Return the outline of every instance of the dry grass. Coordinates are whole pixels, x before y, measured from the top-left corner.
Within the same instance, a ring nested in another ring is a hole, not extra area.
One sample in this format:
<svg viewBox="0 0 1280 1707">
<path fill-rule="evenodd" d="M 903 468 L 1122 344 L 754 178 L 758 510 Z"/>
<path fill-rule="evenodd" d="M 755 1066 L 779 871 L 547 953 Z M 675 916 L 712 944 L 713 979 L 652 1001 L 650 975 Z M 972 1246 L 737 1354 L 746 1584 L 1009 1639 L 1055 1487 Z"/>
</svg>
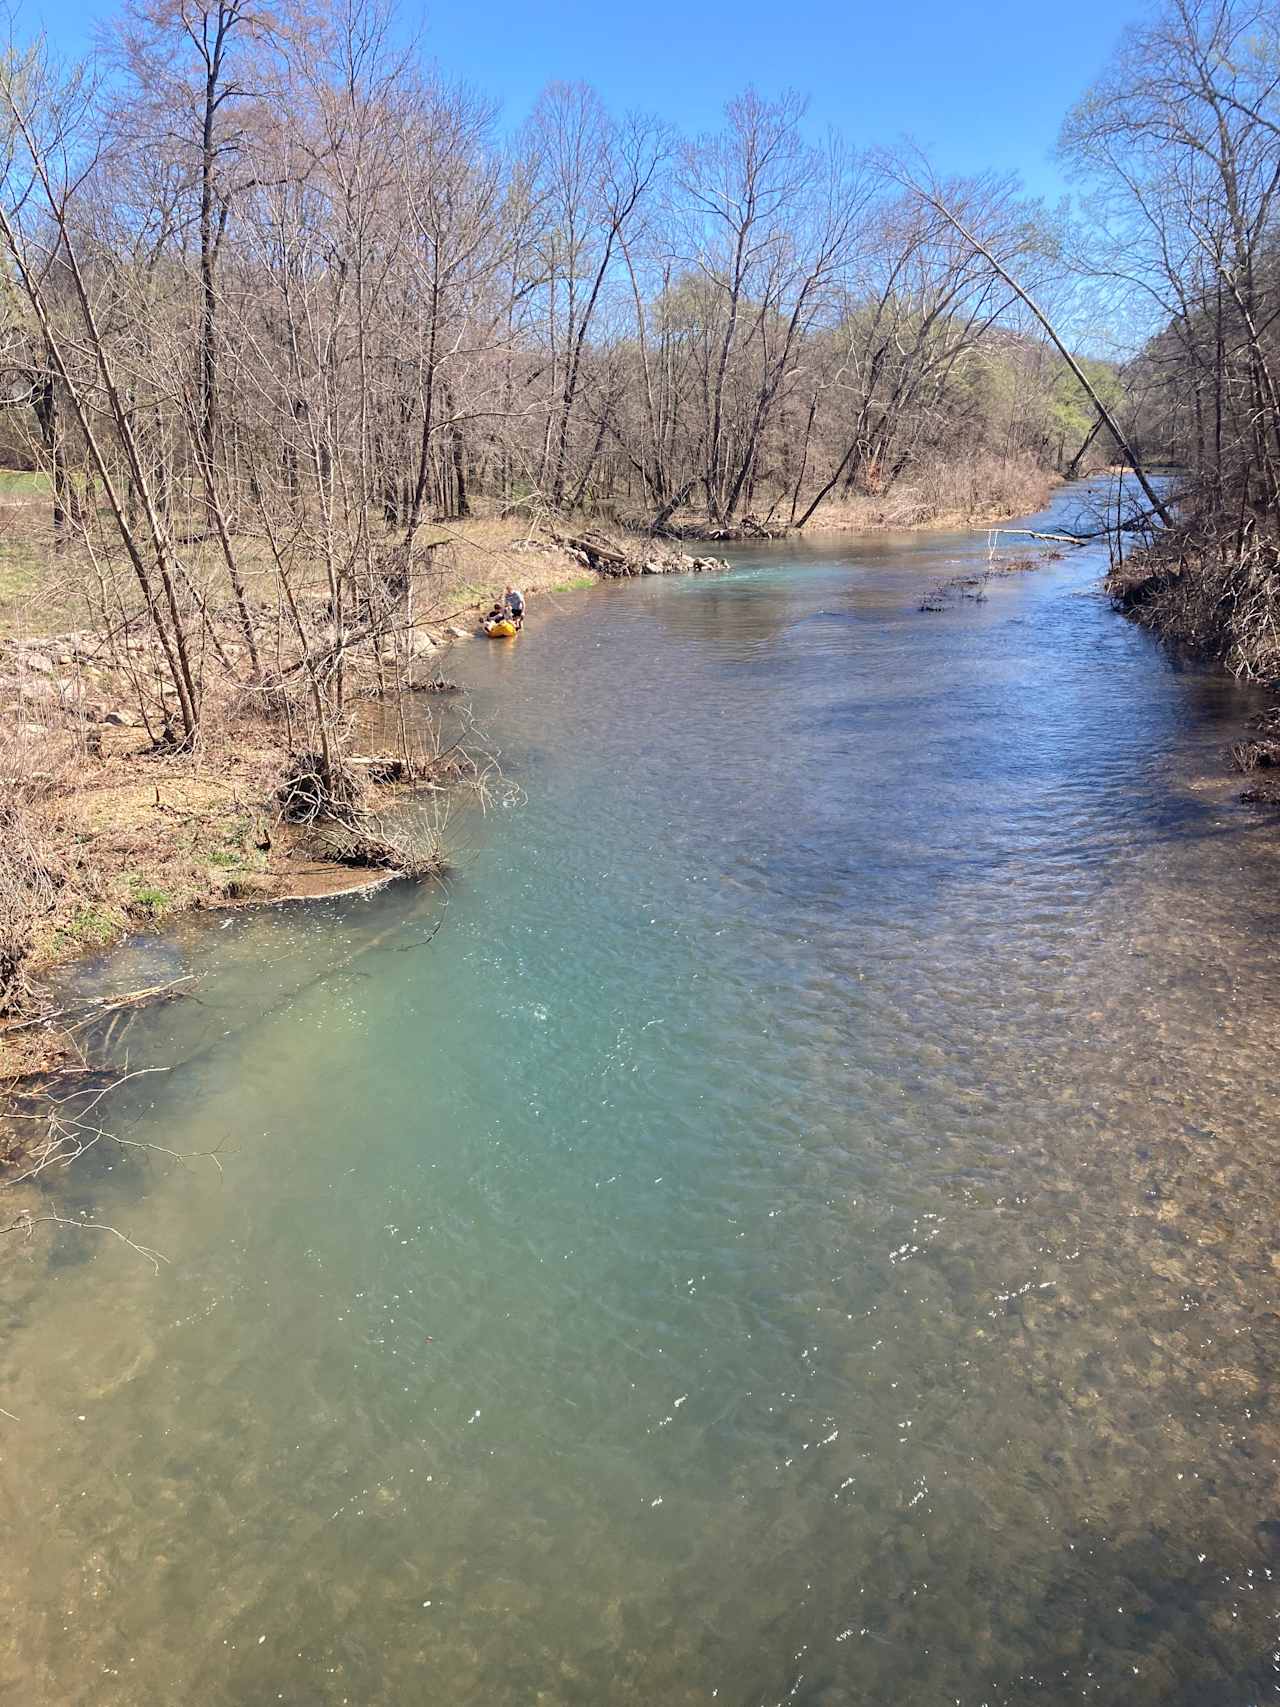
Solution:
<svg viewBox="0 0 1280 1707">
<path fill-rule="evenodd" d="M 361 884 L 352 866 L 424 876 L 442 865 L 439 817 L 432 800 L 420 826 L 412 816 L 395 812 L 404 791 L 362 780 L 359 815 L 336 841 L 327 822 L 314 830 L 282 822 L 274 806 L 285 763 L 275 725 L 239 711 L 227 718 L 210 709 L 199 754 L 157 755 L 138 730 L 105 730 L 102 755 L 89 757 L 72 729 L 51 729 L 38 745 L 29 737 L 0 732 L 0 771 L 5 779 L 6 830 L 0 854 L 0 1010 L 16 1007 L 39 972 L 75 954 L 105 947 L 129 931 L 154 927 L 176 912 L 211 905 L 335 893 Z M 11 1065 L 0 1059 L 0 1077 Z"/>
<path fill-rule="evenodd" d="M 199 756 L 158 757 L 137 730 L 99 730 L 101 752 L 88 753 L 81 729 L 48 725 L 38 741 L 24 727 L 2 758 L 8 775 L 19 779 L 29 826 L 42 845 L 56 851 L 59 880 L 35 914 L 29 945 L 29 970 L 35 972 L 72 952 L 102 946 L 129 929 L 158 923 L 174 910 L 219 899 L 238 875 L 270 871 L 271 835 L 258 804 L 276 760 L 264 733 L 210 721 L 208 744 Z"/>
<path fill-rule="evenodd" d="M 584 589 L 597 585 L 597 576 L 572 555 L 554 544 L 524 517 L 493 514 L 429 524 L 425 537 L 433 546 L 429 580 L 433 608 L 465 619 L 488 607 L 507 584 L 517 585 L 536 605 L 538 596 Z M 641 556 L 652 549 L 651 539 L 612 526 L 609 534 Z"/>
<path fill-rule="evenodd" d="M 966 458 L 923 460 L 886 490 L 875 493 L 839 493 L 823 501 L 805 525 L 804 533 L 970 528 L 1042 510 L 1060 480 L 1029 456 L 997 457 L 988 452 L 976 452 Z M 755 494 L 750 513 L 772 535 L 786 534 L 791 504 L 790 494 Z M 706 514 L 687 507 L 673 515 L 671 529 L 692 538 L 709 536 Z M 797 514 L 804 514 L 804 501 Z"/>
<path fill-rule="evenodd" d="M 558 592 L 595 583 L 574 559 L 536 534 L 526 517 L 482 514 L 466 519 L 424 524 L 415 566 L 418 608 L 425 631 L 434 634 L 450 622 L 466 623 L 509 584 L 518 582 L 525 593 Z M 54 551 L 47 496 L 39 475 L 7 476 L 0 470 L 0 635 L 41 635 L 101 624 L 101 585 L 96 570 L 84 551 L 71 542 Z M 236 538 L 237 557 L 251 606 L 272 622 L 279 608 L 276 570 L 266 540 L 249 533 Z M 183 564 L 195 585 L 212 592 L 215 605 L 223 603 L 224 562 L 215 540 L 199 539 L 182 548 Z M 295 590 L 303 604 L 326 597 L 327 588 L 321 563 L 296 573 Z"/>
<path fill-rule="evenodd" d="M 499 785 L 482 760 L 468 768 L 437 750 L 425 698 L 405 731 L 399 718 L 373 706 L 388 674 L 373 642 L 348 658 L 352 752 L 382 749 L 389 730 L 412 745 L 410 769 L 418 803 L 411 814 L 399 809 L 405 791 L 362 773 L 357 813 L 336 825 L 299 826 L 283 822 L 278 797 L 289 748 L 305 742 L 308 712 L 299 688 L 247 686 L 217 661 L 216 649 L 201 645 L 204 688 L 201 742 L 195 753 L 160 752 L 137 719 L 140 707 L 157 703 L 158 664 L 148 648 L 127 646 L 101 602 L 102 583 L 87 553 L 71 544 L 53 550 L 47 496 L 37 476 L 0 481 L 0 775 L 5 803 L 21 803 L 21 821 L 7 822 L 0 872 L 0 979 L 19 1001 L 30 979 L 57 960 L 111 943 L 129 930 L 155 925 L 179 910 L 219 903 L 330 893 L 368 881 L 371 870 L 429 873 L 444 863 L 445 785 L 460 783 L 483 794 Z M 415 568 L 415 607 L 419 622 L 414 670 L 423 686 L 456 687 L 439 677 L 435 650 L 511 581 L 531 596 L 584 578 L 579 565 L 555 548 L 524 550 L 527 525 L 494 516 L 433 528 Z M 206 541 L 183 549 L 190 579 L 213 594 L 222 647 L 243 675 L 243 652 L 221 588 L 225 570 Z M 265 635 L 278 628 L 275 570 L 263 542 L 248 538 L 238 542 L 250 600 Z M 321 610 L 325 582 L 318 566 L 296 576 L 295 591 L 304 609 Z M 102 720 L 109 709 L 134 717 L 135 727 L 113 727 Z M 22 573 L 6 571 L 21 548 Z"/>
<path fill-rule="evenodd" d="M 966 528 L 1039 512 L 1048 503 L 1058 479 L 1027 457 L 1002 459 L 983 452 L 966 459 L 927 465 L 880 495 L 854 495 L 822 504 L 807 525 L 805 532 Z"/>
</svg>

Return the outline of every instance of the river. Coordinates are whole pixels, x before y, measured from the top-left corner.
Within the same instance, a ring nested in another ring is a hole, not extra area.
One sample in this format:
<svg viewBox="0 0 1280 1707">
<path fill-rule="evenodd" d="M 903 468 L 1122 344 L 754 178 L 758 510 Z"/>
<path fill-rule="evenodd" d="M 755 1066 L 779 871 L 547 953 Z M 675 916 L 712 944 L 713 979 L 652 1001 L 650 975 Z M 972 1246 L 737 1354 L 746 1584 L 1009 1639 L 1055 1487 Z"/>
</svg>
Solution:
<svg viewBox="0 0 1280 1707">
<path fill-rule="evenodd" d="M 0 1700 L 73 1704 L 470 1704 L 980 1707 L 984 1703 L 1254 1703 L 1280 1684 L 1277 1137 L 1279 839 L 1274 817 L 1240 805 L 1223 753 L 1256 700 L 1219 676 L 1178 665 L 1097 596 L 1098 555 L 1083 551 L 928 614 L 922 589 L 983 562 L 986 537 L 933 533 L 743 548 L 727 576 L 648 580 L 542 601 L 517 644 L 465 644 L 450 662 L 524 798 L 467 821 L 449 885 L 217 917 L 132 943 L 86 974 L 124 987 L 196 971 L 194 997 L 141 1015 L 113 1048 L 131 1066 L 165 1066 L 116 1092 L 108 1125 L 151 1151 L 100 1146 L 51 1188 L 51 1206 L 113 1225 L 165 1256 L 158 1268 L 106 1233 L 46 1228 L 4 1266 L 0 1478 L 6 1538 Z M 1059 527 L 1089 494 L 1073 488 L 1039 522 Z"/>
</svg>

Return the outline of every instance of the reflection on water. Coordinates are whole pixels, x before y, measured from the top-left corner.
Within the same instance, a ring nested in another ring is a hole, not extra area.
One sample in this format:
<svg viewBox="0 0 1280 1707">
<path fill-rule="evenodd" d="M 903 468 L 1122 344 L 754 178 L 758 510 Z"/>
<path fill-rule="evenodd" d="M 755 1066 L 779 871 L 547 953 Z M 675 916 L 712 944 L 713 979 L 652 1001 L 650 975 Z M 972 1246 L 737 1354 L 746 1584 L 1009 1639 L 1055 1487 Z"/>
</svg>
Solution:
<svg viewBox="0 0 1280 1707">
<path fill-rule="evenodd" d="M 529 803 L 474 827 L 474 853 L 452 886 L 240 917 L 125 951 L 121 981 L 198 969 L 199 997 L 136 1023 L 128 1059 L 173 1064 L 118 1093 L 114 1129 L 192 1158 L 131 1151 L 55 1189 L 169 1256 L 159 1276 L 113 1240 L 10 1248 L 5 1269 L 0 1480 L 8 1535 L 0 1698 L 76 1703 L 810 1703 L 1250 1703 L 1275 1692 L 1280 1531 L 1274 1151 L 1276 827 L 1235 803 L 1221 753 L 1249 702 L 1239 689 L 1171 663 L 1089 591 L 1099 564 L 1078 555 L 940 616 L 917 613 L 920 587 L 981 557 L 983 541 L 941 536 L 745 551 L 733 576 L 602 589 L 532 620 L 519 647 L 468 649 L 458 664 Z"/>
</svg>

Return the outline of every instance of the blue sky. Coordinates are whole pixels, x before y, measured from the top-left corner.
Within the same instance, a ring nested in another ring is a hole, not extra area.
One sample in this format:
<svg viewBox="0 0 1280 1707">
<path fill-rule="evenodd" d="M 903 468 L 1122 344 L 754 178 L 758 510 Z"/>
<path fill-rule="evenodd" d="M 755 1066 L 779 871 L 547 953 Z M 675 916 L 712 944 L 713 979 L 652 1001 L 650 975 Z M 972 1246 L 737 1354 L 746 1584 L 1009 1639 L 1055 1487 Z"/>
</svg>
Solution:
<svg viewBox="0 0 1280 1707">
<path fill-rule="evenodd" d="M 461 7 L 455 1 L 439 8 L 406 5 L 401 16 L 445 70 L 499 99 L 510 122 L 521 119 L 541 86 L 553 78 L 591 82 L 611 107 L 653 110 L 690 131 L 714 127 L 724 101 L 751 82 L 767 94 L 790 86 L 809 95 L 814 128 L 836 125 L 856 146 L 890 142 L 908 133 L 946 170 L 1017 169 L 1032 192 L 1055 198 L 1065 187 L 1051 157 L 1061 117 L 1100 69 L 1123 24 L 1140 13 L 1095 0 L 1079 0 L 1068 14 L 1011 0 L 918 0 L 909 5 L 881 0 L 772 0 L 700 0 L 649 0 L 625 7 L 598 0 L 493 0 Z M 22 8 L 18 27 L 41 27 L 60 48 L 81 52 L 112 7 L 94 0 L 51 0 Z"/>
</svg>

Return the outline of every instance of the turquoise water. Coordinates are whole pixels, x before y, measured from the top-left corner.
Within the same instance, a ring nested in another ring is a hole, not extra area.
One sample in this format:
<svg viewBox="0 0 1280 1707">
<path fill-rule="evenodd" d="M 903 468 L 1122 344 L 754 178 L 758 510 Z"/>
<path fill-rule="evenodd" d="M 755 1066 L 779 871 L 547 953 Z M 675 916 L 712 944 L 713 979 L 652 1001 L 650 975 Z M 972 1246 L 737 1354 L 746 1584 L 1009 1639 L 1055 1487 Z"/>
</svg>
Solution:
<svg viewBox="0 0 1280 1707">
<path fill-rule="evenodd" d="M 1091 592 L 1099 561 L 1079 553 L 935 615 L 917 610 L 923 587 L 984 559 L 985 538 L 936 535 L 743 550 L 731 576 L 645 582 L 544 601 L 516 646 L 465 645 L 452 663 L 524 800 L 459 825 L 462 860 L 450 885 L 215 919 L 130 946 L 105 969 L 122 986 L 196 970 L 196 997 L 143 1015 L 110 1045 L 132 1066 L 166 1065 L 116 1094 L 110 1130 L 190 1157 L 101 1145 L 51 1188 L 51 1206 L 111 1223 L 165 1256 L 159 1271 L 109 1235 L 65 1231 L 6 1252 L 0 1486 L 6 1534 L 0 1700 L 81 1703 L 730 1703 L 1255 1703 L 1280 1682 L 1276 1197 L 1277 827 L 1236 802 L 1222 754 L 1253 702 L 1242 689 L 1173 663 Z"/>
</svg>

